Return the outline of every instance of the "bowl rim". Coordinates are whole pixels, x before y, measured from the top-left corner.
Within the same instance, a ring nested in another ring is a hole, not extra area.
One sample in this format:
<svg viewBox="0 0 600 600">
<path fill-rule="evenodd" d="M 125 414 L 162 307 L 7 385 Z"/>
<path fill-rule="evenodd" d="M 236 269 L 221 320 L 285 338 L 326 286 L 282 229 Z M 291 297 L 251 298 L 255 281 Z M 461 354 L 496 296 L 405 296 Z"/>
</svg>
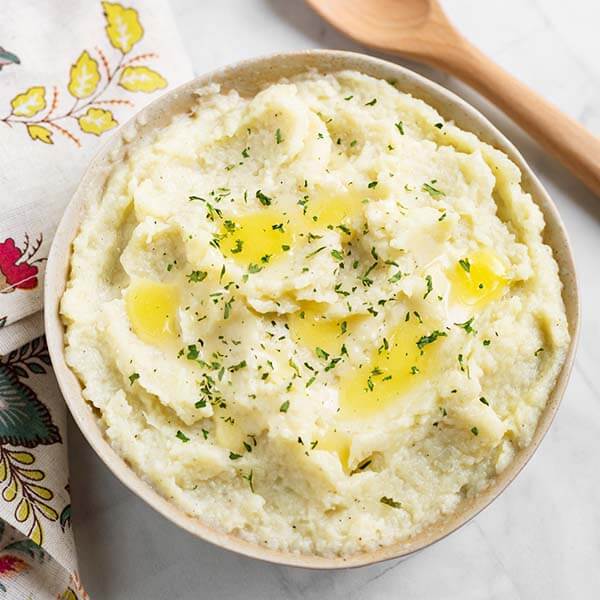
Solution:
<svg viewBox="0 0 600 600">
<path fill-rule="evenodd" d="M 557 209 L 547 192 L 514 145 L 479 111 L 451 91 L 400 65 L 359 53 L 335 50 L 306 50 L 265 55 L 244 60 L 197 77 L 158 98 L 130 118 L 98 151 L 88 165 L 58 227 L 50 249 L 44 283 L 45 327 L 49 352 L 61 392 L 78 427 L 101 460 L 124 485 L 162 515 L 193 535 L 218 546 L 246 556 L 282 565 L 319 569 L 334 569 L 363 566 L 387 560 L 409 556 L 441 540 L 468 522 L 502 493 L 533 455 L 550 426 L 557 411 L 571 372 L 577 343 L 580 317 L 579 295 L 572 250 L 568 236 Z M 383 79 L 396 79 L 402 84 L 397 87 L 423 99 L 438 110 L 444 118 L 454 120 L 461 128 L 472 132 L 506 153 L 521 170 L 523 186 L 543 212 L 546 223 L 543 240 L 551 247 L 558 264 L 571 339 L 566 357 L 555 385 L 542 412 L 530 444 L 518 452 L 508 467 L 484 490 L 469 500 L 463 500 L 454 512 L 428 526 L 409 539 L 373 550 L 340 557 L 299 554 L 271 549 L 218 530 L 187 514 L 166 499 L 134 472 L 105 439 L 91 408 L 83 398 L 79 381 L 65 362 L 63 338 L 64 328 L 59 313 L 59 303 L 68 280 L 72 242 L 78 231 L 87 199 L 100 193 L 114 163 L 126 153 L 128 145 L 161 126 L 194 101 L 194 90 L 216 81 L 231 89 L 244 81 L 247 86 L 277 82 L 281 77 L 305 72 L 314 68 L 323 73 L 351 69 Z"/>
</svg>

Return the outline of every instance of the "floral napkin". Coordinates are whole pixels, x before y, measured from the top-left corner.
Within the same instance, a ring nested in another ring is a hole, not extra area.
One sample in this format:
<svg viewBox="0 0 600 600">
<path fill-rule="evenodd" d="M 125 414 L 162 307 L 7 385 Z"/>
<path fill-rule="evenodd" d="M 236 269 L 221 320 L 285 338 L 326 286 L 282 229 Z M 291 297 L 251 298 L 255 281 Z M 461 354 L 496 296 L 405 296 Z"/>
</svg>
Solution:
<svg viewBox="0 0 600 600">
<path fill-rule="evenodd" d="M 120 2 L 89 0 L 3 0 L 0 33 L 0 209 L 0 367 L 0 598 L 76 600 L 87 597 L 78 576 L 76 554 L 70 524 L 71 513 L 66 450 L 66 409 L 54 378 L 44 338 L 41 313 L 43 273 L 49 246 L 60 217 L 85 168 L 102 141 L 137 110 L 164 91 L 191 78 L 192 70 L 177 34 L 167 0 L 124 0 Z"/>
</svg>

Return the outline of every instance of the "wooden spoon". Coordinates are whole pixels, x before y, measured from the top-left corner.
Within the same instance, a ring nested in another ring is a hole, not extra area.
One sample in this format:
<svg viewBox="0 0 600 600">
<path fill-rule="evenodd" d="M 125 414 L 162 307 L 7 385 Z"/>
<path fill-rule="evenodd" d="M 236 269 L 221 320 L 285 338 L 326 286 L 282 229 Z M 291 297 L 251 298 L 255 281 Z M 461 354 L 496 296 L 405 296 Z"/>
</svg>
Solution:
<svg viewBox="0 0 600 600">
<path fill-rule="evenodd" d="M 441 68 L 466 82 L 498 106 L 577 176 L 596 194 L 600 196 L 600 139 L 497 65 L 464 38 L 449 21 L 437 0 L 306 0 L 320 15 L 341 31 L 362 44 L 387 52 L 402 55 Z"/>
</svg>

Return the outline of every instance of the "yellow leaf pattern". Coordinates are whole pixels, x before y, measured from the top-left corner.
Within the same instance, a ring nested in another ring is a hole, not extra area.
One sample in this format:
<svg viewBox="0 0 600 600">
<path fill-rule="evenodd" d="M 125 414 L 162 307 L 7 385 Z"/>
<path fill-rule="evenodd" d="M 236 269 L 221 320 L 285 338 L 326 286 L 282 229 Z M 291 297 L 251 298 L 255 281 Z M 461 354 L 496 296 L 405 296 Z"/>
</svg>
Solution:
<svg viewBox="0 0 600 600">
<path fill-rule="evenodd" d="M 14 97 L 11 102 L 12 110 L 13 115 L 25 117 L 32 117 L 46 107 L 45 92 L 45 88 L 40 86 L 30 88 L 25 92 Z"/>
<path fill-rule="evenodd" d="M 17 508 L 15 512 L 15 517 L 18 522 L 22 522 L 26 521 L 29 517 L 30 513 L 30 506 L 29 502 L 26 498 L 22 498 L 19 503 Z"/>
<path fill-rule="evenodd" d="M 40 523 L 37 519 L 35 519 L 32 527 L 28 535 L 31 540 L 35 543 L 41 546 L 43 539 L 43 535 Z"/>
<path fill-rule="evenodd" d="M 106 28 L 107 35 L 112 46 L 119 50 L 124 54 L 129 52 L 134 45 L 142 38 L 144 32 L 139 20 L 137 10 L 130 8 L 125 8 L 118 3 L 102 2 L 102 4 L 107 23 Z"/>
<path fill-rule="evenodd" d="M 50 145 L 55 143 L 56 134 L 69 139 L 78 147 L 82 146 L 81 136 L 72 128 L 76 121 L 81 132 L 88 135 L 100 136 L 118 126 L 120 107 L 134 107 L 135 103 L 130 99 L 121 97 L 130 93 L 154 93 L 169 86 L 167 80 L 161 73 L 144 63 L 157 57 L 156 53 L 149 51 L 133 54 L 132 50 L 144 36 L 144 30 L 137 10 L 119 2 L 98 0 L 97 8 L 101 5 L 104 17 L 104 27 L 109 44 L 120 52 L 120 56 L 113 62 L 101 46 L 96 45 L 95 50 L 83 49 L 71 66 L 65 92 L 61 94 L 57 86 L 33 86 L 11 99 L 11 109 L 3 118 L 0 114 L 0 123 L 26 130 L 31 140 Z M 15 462 L 34 460 L 25 452 L 13 452 Z M 8 477 L 7 466 L 0 461 L 0 483 Z M 66 92 L 76 100 L 74 104 L 67 96 L 65 101 Z M 31 474 L 31 480 L 38 472 L 34 470 Z M 10 488 L 6 493 L 11 494 Z"/>
<path fill-rule="evenodd" d="M 97 61 L 92 58 L 87 51 L 83 51 L 75 63 L 71 66 L 70 75 L 70 80 L 68 86 L 68 91 L 73 97 L 81 99 L 89 97 L 97 88 L 100 79 L 100 75 Z"/>
<path fill-rule="evenodd" d="M 104 109 L 89 108 L 85 114 L 77 119 L 81 129 L 83 132 L 94 134 L 99 136 L 106 131 L 118 125 L 117 121 L 113 117 L 112 112 Z"/>
<path fill-rule="evenodd" d="M 129 91 L 150 93 L 167 86 L 166 80 L 157 72 L 145 66 L 127 66 L 122 73 L 119 82 L 120 86 Z"/>
<path fill-rule="evenodd" d="M 45 127 L 38 125 L 31 124 L 27 125 L 27 129 L 28 133 L 32 140 L 38 140 L 44 143 L 49 144 L 53 144 L 52 135 L 51 131 Z"/>
</svg>

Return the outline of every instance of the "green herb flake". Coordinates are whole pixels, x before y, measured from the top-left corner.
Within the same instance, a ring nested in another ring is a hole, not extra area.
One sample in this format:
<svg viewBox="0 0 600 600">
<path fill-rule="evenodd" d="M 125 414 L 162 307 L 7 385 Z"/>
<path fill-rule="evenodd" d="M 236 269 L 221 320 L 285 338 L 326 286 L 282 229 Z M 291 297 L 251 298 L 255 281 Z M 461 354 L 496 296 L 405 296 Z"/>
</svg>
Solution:
<svg viewBox="0 0 600 600">
<path fill-rule="evenodd" d="M 235 299 L 234 298 L 230 298 L 224 305 L 224 319 L 228 319 L 230 316 L 232 308 L 232 305 Z"/>
<path fill-rule="evenodd" d="M 374 98 L 370 101 L 365 103 L 365 106 L 373 106 L 377 103 L 377 99 L 375 98 Z"/>
<path fill-rule="evenodd" d="M 329 357 L 329 353 L 328 353 L 320 347 L 316 347 L 315 349 L 315 353 L 317 357 L 323 360 L 327 360 Z"/>
<path fill-rule="evenodd" d="M 378 181 L 371 181 L 368 185 L 367 187 L 370 189 L 371 189 L 375 188 L 378 184 Z"/>
<path fill-rule="evenodd" d="M 140 378 L 140 376 L 137 372 L 133 373 L 129 376 L 130 385 L 134 385 L 133 384 L 136 380 Z"/>
<path fill-rule="evenodd" d="M 271 205 L 272 201 L 272 199 L 264 194 L 261 190 L 257 190 L 256 194 L 255 195 L 256 197 L 260 202 L 263 206 L 267 206 Z"/>
<path fill-rule="evenodd" d="M 395 127 L 397 128 L 401 135 L 404 135 L 403 121 L 398 121 L 400 122 L 395 123 Z"/>
<path fill-rule="evenodd" d="M 251 492 L 254 493 L 253 478 L 253 471 L 251 470 L 248 475 L 243 475 L 242 473 L 242 478 L 248 481 Z"/>
<path fill-rule="evenodd" d="M 441 337 L 446 337 L 447 335 L 446 333 L 438 330 L 434 330 L 431 334 L 422 336 L 416 343 L 418 348 L 422 351 L 425 346 L 434 342 Z"/>
<path fill-rule="evenodd" d="M 433 289 L 433 286 L 432 279 L 431 275 L 427 275 L 425 279 L 426 279 L 426 291 L 422 299 L 426 299 Z"/>
<path fill-rule="evenodd" d="M 185 443 L 190 441 L 190 437 L 189 439 L 182 431 L 178 430 L 176 434 L 176 437 L 180 440 Z"/>
<path fill-rule="evenodd" d="M 243 456 L 241 455 L 230 451 L 229 455 L 229 459 L 232 460 L 237 460 Z"/>
<path fill-rule="evenodd" d="M 403 275 L 401 271 L 399 271 L 387 280 L 390 283 L 394 283 L 399 282 Z"/>
<path fill-rule="evenodd" d="M 472 322 L 474 321 L 474 317 L 472 317 L 463 323 L 454 323 L 454 326 L 455 325 L 463 329 L 464 329 L 467 334 L 472 333 L 474 334 L 478 332 L 472 327 Z"/>
<path fill-rule="evenodd" d="M 190 345 L 188 345 L 187 349 L 188 351 L 186 357 L 189 360 L 197 360 L 199 356 L 199 352 L 197 346 L 194 344 Z"/>
<path fill-rule="evenodd" d="M 306 258 L 310 258 L 314 256 L 319 253 L 327 247 L 325 246 L 321 246 L 323 247 L 320 247 L 316 250 L 306 255 Z"/>
<path fill-rule="evenodd" d="M 461 267 L 465 272 L 470 273 L 470 270 L 471 266 L 468 258 L 463 258 L 465 259 L 460 259 L 458 262 Z"/>
<path fill-rule="evenodd" d="M 489 403 L 485 397 L 480 397 L 479 400 L 482 403 L 487 406 L 489 406 Z"/>
<path fill-rule="evenodd" d="M 477 427 L 475 426 L 470 429 L 471 433 L 475 436 L 477 436 L 479 435 L 479 431 Z"/>
<path fill-rule="evenodd" d="M 350 95 L 346 97 L 343 99 L 346 101 L 352 100 L 351 99 L 355 96 L 351 95 Z"/>
<path fill-rule="evenodd" d="M 208 273 L 204 271 L 195 270 L 193 271 L 187 275 L 188 282 L 192 283 L 202 282 L 207 277 Z"/>
<path fill-rule="evenodd" d="M 441 196 L 445 196 L 445 193 L 440 190 L 436 188 L 432 185 L 428 183 L 424 183 L 422 186 L 422 191 L 426 192 L 433 198 L 439 197 Z"/>
<path fill-rule="evenodd" d="M 203 408 L 207 406 L 207 402 L 206 399 L 202 399 L 198 401 L 194 404 L 195 408 L 199 409 Z"/>
<path fill-rule="evenodd" d="M 381 503 L 397 509 L 401 508 L 402 506 L 400 502 L 394 500 L 393 498 L 385 496 L 383 496 L 379 499 Z"/>
<path fill-rule="evenodd" d="M 250 263 L 248 266 L 248 273 L 254 274 L 260 272 L 262 269 L 263 268 L 258 265 L 253 263 Z"/>
<path fill-rule="evenodd" d="M 539 347 L 534 353 L 534 356 L 539 356 L 543 351 L 544 353 L 544 349 L 543 347 Z"/>
<path fill-rule="evenodd" d="M 279 411 L 283 413 L 287 413 L 289 408 L 290 404 L 289 400 L 286 400 L 286 401 L 282 403 L 279 409 Z"/>
<path fill-rule="evenodd" d="M 276 143 L 278 144 L 282 143 L 283 139 L 281 131 L 278 127 L 275 134 Z"/>
<path fill-rule="evenodd" d="M 337 260 L 339 261 L 343 261 L 343 254 L 339 251 L 335 249 L 333 250 L 331 250 L 331 256 Z"/>
<path fill-rule="evenodd" d="M 484 340 L 483 341 L 483 346 L 489 346 L 491 344 L 491 340 L 487 339 L 486 339 Z"/>
<path fill-rule="evenodd" d="M 205 429 L 202 429 L 202 433 L 205 440 L 207 440 L 208 439 L 209 431 Z"/>
</svg>

